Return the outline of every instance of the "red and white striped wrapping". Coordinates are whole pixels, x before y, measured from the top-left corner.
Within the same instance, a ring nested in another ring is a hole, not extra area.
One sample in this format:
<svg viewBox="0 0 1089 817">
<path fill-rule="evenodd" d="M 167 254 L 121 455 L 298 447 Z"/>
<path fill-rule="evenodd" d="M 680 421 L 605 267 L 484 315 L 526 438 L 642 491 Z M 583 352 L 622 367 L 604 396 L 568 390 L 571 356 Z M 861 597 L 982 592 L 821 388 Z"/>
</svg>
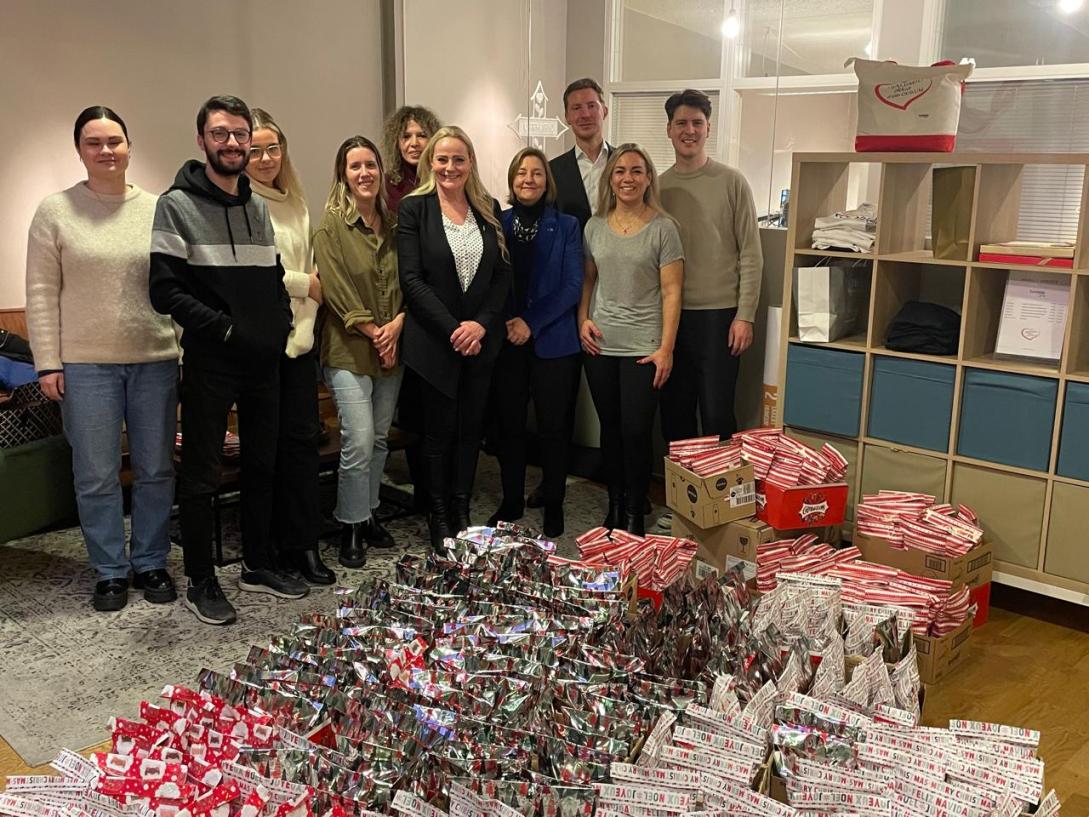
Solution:
<svg viewBox="0 0 1089 817">
<path fill-rule="evenodd" d="M 786 435 L 780 429 L 756 429 L 737 433 L 731 438 L 741 444 L 741 453 L 745 460 L 753 465 L 755 477 L 782 488 L 791 488 L 800 485 L 814 485 L 841 481 L 846 474 L 847 464 L 846 458 L 830 444 L 826 444 L 818 451 Z"/>
<path fill-rule="evenodd" d="M 607 531 L 603 528 L 595 528 L 575 538 L 584 562 L 602 562 L 606 564 L 622 567 L 624 571 L 635 571 L 640 587 L 660 592 L 675 582 L 685 573 L 698 548 L 697 542 L 670 536 L 652 535 L 641 537 L 622 530 Z"/>
<path fill-rule="evenodd" d="M 941 555 L 954 557 L 963 555 L 981 542 L 984 533 L 973 510 L 962 505 L 957 508 L 947 504 L 935 504 L 931 495 L 892 491 L 882 491 L 874 495 L 865 495 L 856 508 L 856 529 L 863 534 L 883 538 L 895 547 L 912 548 Z"/>
</svg>

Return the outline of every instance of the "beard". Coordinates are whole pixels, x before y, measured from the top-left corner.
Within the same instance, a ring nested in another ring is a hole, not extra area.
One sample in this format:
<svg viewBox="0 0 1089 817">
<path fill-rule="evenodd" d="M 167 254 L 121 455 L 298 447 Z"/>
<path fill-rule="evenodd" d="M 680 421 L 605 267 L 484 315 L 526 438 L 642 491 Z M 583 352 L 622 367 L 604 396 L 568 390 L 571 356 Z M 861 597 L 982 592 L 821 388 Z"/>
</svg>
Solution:
<svg viewBox="0 0 1089 817">
<path fill-rule="evenodd" d="M 247 156 L 243 151 L 235 164 L 231 164 L 229 160 L 224 159 L 221 155 L 226 149 L 207 151 L 206 156 L 208 163 L 213 169 L 217 173 L 223 176 L 236 176 L 241 174 L 245 168 L 247 163 Z"/>
</svg>

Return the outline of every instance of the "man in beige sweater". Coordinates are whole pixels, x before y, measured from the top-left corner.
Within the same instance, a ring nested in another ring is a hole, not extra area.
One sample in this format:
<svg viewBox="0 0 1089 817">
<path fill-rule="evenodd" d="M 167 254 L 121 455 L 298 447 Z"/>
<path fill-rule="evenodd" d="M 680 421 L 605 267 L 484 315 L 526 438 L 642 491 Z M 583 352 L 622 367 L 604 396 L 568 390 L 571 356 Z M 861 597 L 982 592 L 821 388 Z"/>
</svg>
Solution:
<svg viewBox="0 0 1089 817">
<path fill-rule="evenodd" d="M 741 172 L 710 159 L 704 150 L 710 127 L 711 105 L 706 93 L 689 89 L 673 95 L 666 101 L 667 131 L 675 150 L 675 164 L 660 177 L 660 192 L 664 207 L 677 220 L 685 252 L 685 273 L 682 314 L 675 347 L 673 372 L 663 391 L 660 406 L 663 437 L 668 441 L 709 434 L 728 437 L 735 432 L 734 395 L 741 354 L 751 345 L 762 274 L 762 254 L 752 193 Z"/>
</svg>

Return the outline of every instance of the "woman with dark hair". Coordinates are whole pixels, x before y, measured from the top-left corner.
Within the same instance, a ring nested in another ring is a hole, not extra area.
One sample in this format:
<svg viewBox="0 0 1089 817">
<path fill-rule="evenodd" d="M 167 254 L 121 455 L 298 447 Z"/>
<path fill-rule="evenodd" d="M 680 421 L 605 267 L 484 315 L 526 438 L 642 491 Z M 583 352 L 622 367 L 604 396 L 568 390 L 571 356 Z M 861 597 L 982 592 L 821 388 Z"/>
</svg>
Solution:
<svg viewBox="0 0 1089 817">
<path fill-rule="evenodd" d="M 445 538 L 470 525 L 470 501 L 480 444 L 483 417 L 494 362 L 506 335 L 503 312 L 510 284 L 509 258 L 502 228 L 499 206 L 480 181 L 472 142 L 462 129 L 450 125 L 436 131 L 421 158 L 422 182 L 400 205 L 398 231 L 398 259 L 407 312 L 404 339 L 404 361 L 424 382 L 424 450 L 430 490 L 429 525 L 432 547 L 439 551 Z"/>
<path fill-rule="evenodd" d="M 252 192 L 265 199 L 274 228 L 276 247 L 284 268 L 284 284 L 290 299 L 292 326 L 280 364 L 280 415 L 275 472 L 275 517 L 272 532 L 283 568 L 295 571 L 310 584 L 329 585 L 336 582 L 336 576 L 321 560 L 317 535 L 321 524 L 319 490 L 319 442 L 320 426 L 317 393 L 318 365 L 313 351 L 316 313 L 322 297 L 319 279 L 314 269 L 309 215 L 304 192 L 289 156 L 287 137 L 272 116 L 261 108 L 251 108 L 253 128 L 246 171 Z"/>
<path fill-rule="evenodd" d="M 630 143 L 618 146 L 610 156 L 601 180 L 595 214 L 585 226 L 585 266 L 582 297 L 578 312 L 587 381 L 601 425 L 601 443 L 609 494 L 609 511 L 603 525 L 641 535 L 645 532 L 643 501 L 649 485 L 652 463 L 652 428 L 660 390 L 670 376 L 681 307 L 684 255 L 676 223 L 663 211 L 658 194 L 657 175 L 651 158 L 640 146 Z"/>
<path fill-rule="evenodd" d="M 419 181 L 418 166 L 422 155 L 430 139 L 440 127 L 439 120 L 433 112 L 423 106 L 403 106 L 387 118 L 384 125 L 382 152 L 386 168 L 385 186 L 390 210 L 396 214 L 402 199 L 417 187 Z"/>
<path fill-rule="evenodd" d="M 28 329 L 42 391 L 50 399 L 61 403 L 65 432 L 72 449 L 73 473 L 81 526 L 91 564 L 98 576 L 91 604 L 98 611 L 118 611 L 127 603 L 130 578 L 151 604 L 175 601 L 175 585 L 167 569 L 169 520 L 174 490 L 173 448 L 176 425 L 178 350 L 170 319 L 155 312 L 149 301 L 149 253 L 156 197 L 125 181 L 132 148 L 123 119 L 107 107 L 93 106 L 78 114 L 73 133 L 77 153 L 86 170 L 87 180 L 46 198 L 38 207 L 29 231 L 26 284 Z M 120 474 L 122 427 L 126 432 L 133 478 L 130 546 L 127 553 Z"/>
<path fill-rule="evenodd" d="M 399 358 L 400 333 L 404 322 L 393 217 L 385 203 L 382 160 L 377 146 L 364 136 L 352 136 L 341 145 L 336 154 L 333 181 L 323 219 L 313 238 L 327 315 L 323 323 L 321 356 L 326 382 L 336 401 L 341 428 L 341 448 L 335 516 L 342 526 L 340 563 L 348 567 L 363 567 L 368 547 L 393 547 L 395 542 L 376 516 L 381 480 L 388 453 L 387 438 L 397 401 L 402 374 Z"/>
<path fill-rule="evenodd" d="M 580 369 L 580 348 L 576 316 L 582 288 L 582 242 L 577 218 L 555 211 L 556 186 L 546 157 L 540 149 L 528 146 L 514 156 L 508 170 L 509 209 L 503 212 L 502 221 L 512 266 L 512 286 L 506 309 L 506 338 L 497 360 L 492 381 L 503 492 L 502 503 L 488 524 L 520 519 L 524 512 L 526 452 L 526 411 L 532 393 L 540 443 L 544 508 L 543 532 L 550 537 L 562 535 L 564 529 L 563 502 L 575 388 Z"/>
</svg>

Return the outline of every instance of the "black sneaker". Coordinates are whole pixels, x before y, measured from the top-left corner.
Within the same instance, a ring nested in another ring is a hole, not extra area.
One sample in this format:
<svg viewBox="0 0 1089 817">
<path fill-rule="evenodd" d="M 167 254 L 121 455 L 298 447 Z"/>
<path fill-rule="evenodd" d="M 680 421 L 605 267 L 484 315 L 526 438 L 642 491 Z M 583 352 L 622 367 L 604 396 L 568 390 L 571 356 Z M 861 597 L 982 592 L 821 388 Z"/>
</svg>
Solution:
<svg viewBox="0 0 1089 817">
<path fill-rule="evenodd" d="M 184 600 L 185 606 L 193 612 L 199 620 L 206 624 L 217 625 L 227 625 L 236 621 L 237 615 L 235 609 L 225 597 L 216 577 L 213 576 L 194 584 L 191 579 Z"/>
<path fill-rule="evenodd" d="M 122 578 L 113 578 L 97 582 L 94 591 L 92 603 L 94 609 L 101 612 L 118 611 L 125 607 L 128 599 L 129 581 L 127 576 Z"/>
<path fill-rule="evenodd" d="M 244 566 L 239 581 L 239 588 L 244 591 L 266 594 L 287 599 L 297 599 L 305 597 L 309 592 L 309 588 L 304 581 L 292 577 L 276 569 L 263 568 L 251 570 Z"/>
<path fill-rule="evenodd" d="M 144 597 L 149 603 L 158 604 L 170 603 L 176 600 L 177 596 L 175 585 L 173 579 L 165 569 L 156 569 L 135 574 L 133 582 L 133 587 L 144 590 Z"/>
</svg>

